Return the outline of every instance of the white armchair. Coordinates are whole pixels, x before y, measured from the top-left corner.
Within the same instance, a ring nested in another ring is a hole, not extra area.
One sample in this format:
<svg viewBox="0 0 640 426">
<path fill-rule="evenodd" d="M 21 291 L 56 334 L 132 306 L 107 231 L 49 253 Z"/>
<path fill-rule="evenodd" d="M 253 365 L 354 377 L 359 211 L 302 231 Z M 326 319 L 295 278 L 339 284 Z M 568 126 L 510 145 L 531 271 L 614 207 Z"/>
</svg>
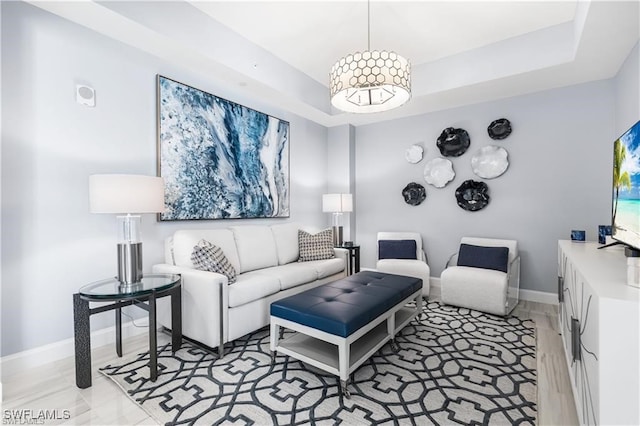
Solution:
<svg viewBox="0 0 640 426">
<path fill-rule="evenodd" d="M 430 268 L 423 248 L 421 234 L 412 232 L 379 232 L 377 235 L 377 258 L 376 269 L 381 272 L 393 274 L 409 276 L 422 279 L 423 283 L 422 293 L 425 298 L 428 297 L 430 288 Z"/>
<path fill-rule="evenodd" d="M 517 241 L 513 240 L 463 237 L 461 241 L 461 251 L 452 255 L 447 263 L 447 268 L 441 273 L 441 299 L 443 303 L 481 311 L 498 315 L 507 315 L 515 308 L 519 299 L 520 261 Z"/>
</svg>

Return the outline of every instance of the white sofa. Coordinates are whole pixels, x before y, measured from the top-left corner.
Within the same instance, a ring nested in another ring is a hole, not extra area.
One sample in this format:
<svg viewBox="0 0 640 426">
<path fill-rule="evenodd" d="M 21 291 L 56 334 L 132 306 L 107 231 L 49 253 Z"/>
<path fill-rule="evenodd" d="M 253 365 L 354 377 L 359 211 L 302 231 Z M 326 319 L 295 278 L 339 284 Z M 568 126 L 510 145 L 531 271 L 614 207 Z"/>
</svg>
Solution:
<svg viewBox="0 0 640 426">
<path fill-rule="evenodd" d="M 312 233 L 319 230 L 302 227 L 294 222 L 269 226 L 233 226 L 221 229 L 193 230 L 178 230 L 166 241 L 165 254 L 165 263 L 153 266 L 153 273 L 176 273 L 182 275 L 182 334 L 209 347 L 217 347 L 220 358 L 224 355 L 224 344 L 269 324 L 270 302 L 345 277 L 346 273 L 347 250 L 335 248 L 336 258 L 305 262 L 297 262 L 299 256 L 298 241 L 298 230 L 302 229 Z M 238 274 L 236 283 L 229 284 L 226 275 L 195 269 L 191 260 L 192 249 L 202 238 L 221 248 Z M 171 328 L 170 304 L 166 297 L 158 300 L 157 316 L 159 324 Z"/>
</svg>

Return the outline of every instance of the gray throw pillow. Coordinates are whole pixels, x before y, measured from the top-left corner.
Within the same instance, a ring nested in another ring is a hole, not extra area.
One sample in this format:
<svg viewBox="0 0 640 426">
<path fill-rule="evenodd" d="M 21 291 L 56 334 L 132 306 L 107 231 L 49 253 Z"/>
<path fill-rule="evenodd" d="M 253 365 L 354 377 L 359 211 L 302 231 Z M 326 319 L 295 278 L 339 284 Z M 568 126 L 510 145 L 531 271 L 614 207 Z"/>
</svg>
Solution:
<svg viewBox="0 0 640 426">
<path fill-rule="evenodd" d="M 202 239 L 193 249 L 191 256 L 191 260 L 196 269 L 223 274 L 223 275 L 227 276 L 229 285 L 235 283 L 237 274 L 235 268 L 231 264 L 220 248 L 206 240 Z"/>
<path fill-rule="evenodd" d="M 298 262 L 302 262 L 329 259 L 335 257 L 333 242 L 333 232 L 330 228 L 315 234 L 311 234 L 302 230 L 298 230 L 299 256 Z"/>
</svg>

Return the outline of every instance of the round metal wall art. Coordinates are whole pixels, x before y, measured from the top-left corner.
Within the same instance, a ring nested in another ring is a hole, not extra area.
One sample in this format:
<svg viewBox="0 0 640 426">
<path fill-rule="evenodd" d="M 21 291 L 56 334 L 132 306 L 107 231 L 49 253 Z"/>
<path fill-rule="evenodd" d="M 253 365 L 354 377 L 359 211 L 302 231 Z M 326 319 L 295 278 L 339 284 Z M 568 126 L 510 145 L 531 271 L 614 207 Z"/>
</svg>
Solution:
<svg viewBox="0 0 640 426">
<path fill-rule="evenodd" d="M 415 144 L 414 144 L 406 150 L 405 155 L 406 160 L 410 163 L 413 164 L 419 163 L 423 158 L 424 150 L 422 146 Z"/>
<path fill-rule="evenodd" d="M 411 182 L 403 189 L 402 194 L 406 203 L 413 206 L 416 206 L 422 203 L 426 198 L 426 191 L 423 185 L 413 182 Z"/>
<path fill-rule="evenodd" d="M 465 153 L 470 144 L 470 137 L 466 130 L 458 128 L 449 127 L 449 128 L 444 129 L 438 138 L 436 144 L 443 156 L 448 157 L 458 157 Z"/>
<path fill-rule="evenodd" d="M 431 160 L 426 164 L 424 171 L 424 178 L 427 183 L 437 188 L 442 188 L 455 178 L 455 173 L 453 169 L 453 165 L 450 160 L 438 157 Z"/>
<path fill-rule="evenodd" d="M 489 145 L 481 148 L 475 153 L 471 160 L 471 166 L 474 173 L 481 178 L 492 179 L 500 176 L 506 171 L 509 165 L 507 152 L 504 148 L 494 145 Z"/>
<path fill-rule="evenodd" d="M 488 187 L 486 183 L 472 180 L 466 180 L 455 190 L 455 195 L 458 205 L 465 210 L 474 212 L 482 209 L 488 205 L 490 200 L 488 192 Z"/>
<path fill-rule="evenodd" d="M 492 139 L 497 140 L 501 140 L 507 138 L 511 134 L 512 130 L 511 125 L 508 119 L 504 118 L 500 118 L 491 122 L 487 129 L 489 135 Z"/>
</svg>

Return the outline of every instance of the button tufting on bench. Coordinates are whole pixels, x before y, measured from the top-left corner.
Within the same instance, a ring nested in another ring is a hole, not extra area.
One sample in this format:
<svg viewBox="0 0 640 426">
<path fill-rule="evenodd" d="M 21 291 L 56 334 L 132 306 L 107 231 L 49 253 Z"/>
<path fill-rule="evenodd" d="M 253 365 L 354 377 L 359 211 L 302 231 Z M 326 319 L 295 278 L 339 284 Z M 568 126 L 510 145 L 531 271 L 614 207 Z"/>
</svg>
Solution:
<svg viewBox="0 0 640 426">
<path fill-rule="evenodd" d="M 363 271 L 346 278 L 308 290 L 304 292 L 273 302 L 270 311 L 271 315 L 336 335 L 346 337 L 359 329 L 417 291 L 422 288 L 422 280 L 418 278 L 388 274 L 372 271 Z"/>
</svg>

